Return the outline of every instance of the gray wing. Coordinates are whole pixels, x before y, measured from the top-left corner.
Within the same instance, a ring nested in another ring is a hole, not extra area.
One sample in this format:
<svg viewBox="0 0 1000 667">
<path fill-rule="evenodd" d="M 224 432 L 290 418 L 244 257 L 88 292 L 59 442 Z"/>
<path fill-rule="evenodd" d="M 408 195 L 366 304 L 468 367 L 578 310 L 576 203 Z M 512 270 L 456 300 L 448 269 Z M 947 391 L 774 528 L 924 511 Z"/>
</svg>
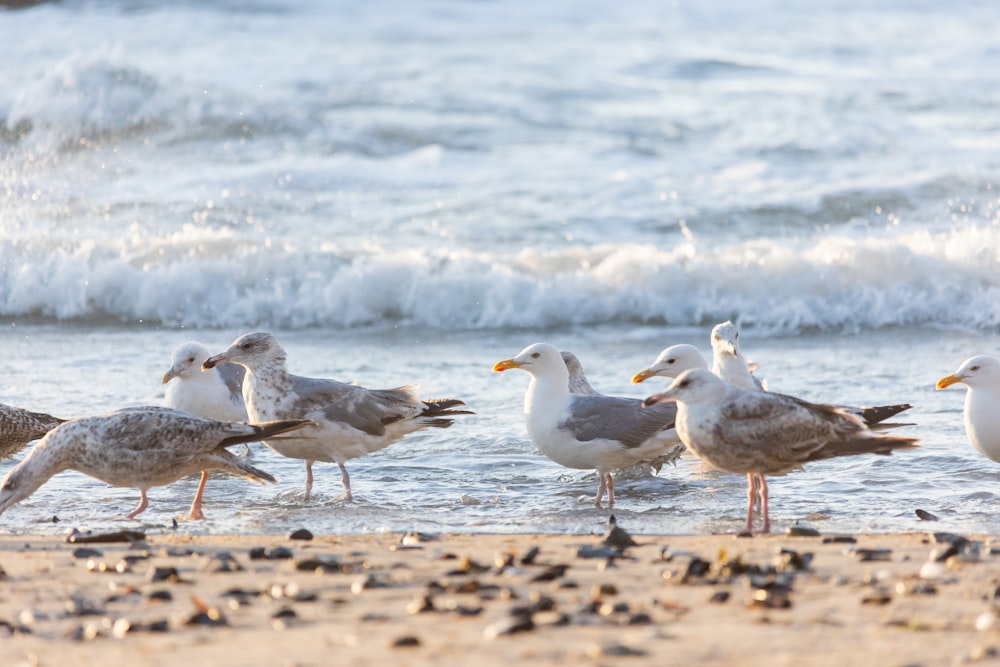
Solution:
<svg viewBox="0 0 1000 667">
<path fill-rule="evenodd" d="M 637 399 L 603 396 L 571 396 L 569 407 L 570 415 L 563 425 L 580 441 L 588 441 L 596 439 L 618 440 L 627 448 L 637 447 L 660 432 L 673 427 L 676 416 L 676 404 L 672 402 L 655 405 L 644 409 L 641 400 Z"/>
<path fill-rule="evenodd" d="M 333 380 L 292 376 L 291 391 L 298 396 L 295 405 L 295 416 L 305 416 L 320 411 L 326 420 L 346 424 L 371 435 L 379 436 L 384 434 L 386 425 L 399 421 L 419 412 L 421 404 L 410 387 L 385 390 L 371 390 Z"/>
</svg>

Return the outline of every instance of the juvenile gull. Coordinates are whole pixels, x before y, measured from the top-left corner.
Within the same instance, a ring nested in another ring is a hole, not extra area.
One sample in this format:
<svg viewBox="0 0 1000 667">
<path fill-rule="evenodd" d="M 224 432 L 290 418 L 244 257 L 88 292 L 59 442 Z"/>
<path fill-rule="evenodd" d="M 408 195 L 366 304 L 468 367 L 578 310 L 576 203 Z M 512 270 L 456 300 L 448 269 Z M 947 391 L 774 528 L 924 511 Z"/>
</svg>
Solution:
<svg viewBox="0 0 1000 667">
<path fill-rule="evenodd" d="M 76 470 L 114 486 L 139 488 L 140 504 L 127 516 L 132 519 L 148 507 L 147 491 L 150 487 L 164 485 L 204 470 L 219 469 L 258 482 L 276 482 L 272 476 L 251 466 L 226 450 L 229 446 L 273 436 L 309 425 L 307 420 L 295 420 L 258 424 L 236 424 L 202 419 L 187 413 L 161 407 L 138 407 L 123 409 L 106 415 L 68 421 L 50 432 L 34 447 L 27 457 L 9 471 L 0 483 L 0 513 L 29 496 L 55 474 L 68 469 Z"/>
<path fill-rule="evenodd" d="M 500 372 L 519 367 L 532 376 L 525 395 L 524 410 L 529 437 L 543 454 L 558 464 L 575 469 L 596 469 L 601 479 L 594 506 L 600 507 L 604 492 L 608 492 L 609 508 L 614 505 L 614 483 L 612 471 L 663 456 L 679 456 L 683 449 L 673 429 L 676 410 L 668 404 L 648 413 L 642 407 L 641 400 L 600 395 L 576 395 L 569 392 L 569 372 L 559 350 L 549 344 L 537 343 L 527 347 L 516 356 L 496 363 L 492 370 Z"/>
<path fill-rule="evenodd" d="M 65 420 L 60 419 L 44 413 L 39 413 L 0 403 L 0 461 L 16 454 L 32 441 L 42 437 Z"/>
<path fill-rule="evenodd" d="M 174 351 L 170 369 L 162 376 L 165 387 L 165 403 L 167 407 L 188 412 L 202 418 L 228 422 L 249 422 L 242 393 L 244 369 L 237 365 L 228 365 L 206 370 L 202 370 L 202 364 L 210 356 L 207 348 L 200 343 L 192 341 L 181 345 Z M 204 492 L 209 472 L 204 470 L 189 512 L 191 519 L 204 519 L 202 508 Z"/>
<path fill-rule="evenodd" d="M 294 436 L 264 443 L 284 456 L 306 460 L 305 500 L 310 498 L 313 480 L 312 465 L 314 461 L 333 462 L 339 465 L 347 501 L 354 499 L 345 462 L 381 449 L 415 431 L 429 427 L 447 428 L 453 424 L 453 416 L 472 412 L 452 409 L 466 404 L 458 399 L 420 399 L 412 385 L 386 390 L 373 390 L 329 379 L 317 379 L 289 374 L 286 368 L 286 353 L 272 333 L 256 332 L 238 337 L 227 350 L 206 360 L 202 367 L 209 369 L 224 363 L 236 363 L 246 368 L 243 392 L 249 416 L 253 421 L 304 418 L 316 423 Z"/>
<path fill-rule="evenodd" d="M 870 431 L 862 419 L 836 406 L 813 404 L 787 395 L 751 390 L 729 384 L 709 371 L 700 369 L 683 372 L 665 391 L 647 398 L 643 405 L 655 407 L 666 402 L 677 402 L 678 408 L 676 429 L 681 439 L 692 452 L 714 467 L 727 472 L 746 474 L 748 479 L 746 532 L 753 533 L 753 508 L 757 492 L 756 479 L 769 475 L 784 474 L 811 461 L 866 453 L 889 454 L 894 450 L 916 447 L 917 439 L 877 434 Z M 768 498 L 766 494 L 762 497 L 763 532 L 770 532 Z"/>
<path fill-rule="evenodd" d="M 967 435 L 972 445 L 989 459 L 1000 462 L 1000 360 L 987 356 L 975 356 L 968 359 L 953 373 L 940 379 L 935 387 L 939 390 L 958 383 L 966 385 L 967 389 L 964 404 L 964 422 Z"/>
</svg>

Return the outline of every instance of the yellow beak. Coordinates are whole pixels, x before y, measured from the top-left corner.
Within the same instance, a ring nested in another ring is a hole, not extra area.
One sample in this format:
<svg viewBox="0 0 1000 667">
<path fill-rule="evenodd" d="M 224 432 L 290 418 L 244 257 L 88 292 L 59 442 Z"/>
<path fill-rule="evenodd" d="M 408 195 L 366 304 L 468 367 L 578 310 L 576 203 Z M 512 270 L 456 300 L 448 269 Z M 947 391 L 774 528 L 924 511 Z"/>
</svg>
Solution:
<svg viewBox="0 0 1000 667">
<path fill-rule="evenodd" d="M 511 369 L 518 368 L 525 365 L 524 363 L 515 361 L 513 358 L 497 362 L 493 367 L 493 371 L 500 372 Z"/>
<path fill-rule="evenodd" d="M 954 384 L 962 382 L 965 378 L 952 374 L 942 378 L 937 382 L 936 387 L 939 390 L 943 389 Z"/>
<path fill-rule="evenodd" d="M 656 374 L 649 369 L 645 369 L 635 374 L 632 379 L 632 383 L 636 384 L 641 383 L 647 379 L 656 375 Z"/>
<path fill-rule="evenodd" d="M 172 378 L 176 377 L 172 370 L 164 374 L 162 381 L 162 384 L 167 384 Z"/>
</svg>

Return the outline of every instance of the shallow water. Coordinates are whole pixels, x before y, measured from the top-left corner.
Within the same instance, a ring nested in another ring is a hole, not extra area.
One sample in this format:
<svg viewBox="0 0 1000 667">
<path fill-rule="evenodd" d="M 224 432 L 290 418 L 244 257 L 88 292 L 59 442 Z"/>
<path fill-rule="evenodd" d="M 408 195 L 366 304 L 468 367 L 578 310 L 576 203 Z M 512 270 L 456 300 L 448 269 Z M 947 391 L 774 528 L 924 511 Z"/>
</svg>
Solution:
<svg viewBox="0 0 1000 667">
<path fill-rule="evenodd" d="M 599 391 L 639 397 L 654 390 L 628 384 L 668 343 L 691 342 L 705 349 L 711 325 L 732 318 L 772 389 L 816 400 L 866 404 L 908 401 L 922 449 L 893 456 L 818 463 L 771 484 L 778 527 L 805 520 L 828 532 L 918 529 L 917 506 L 942 517 L 935 526 L 993 531 L 999 466 L 973 452 L 961 431 L 961 388 L 936 393 L 933 382 L 973 354 L 996 353 L 1000 328 L 1000 98 L 1000 18 L 988 3 L 805 2 L 633 2 L 613 8 L 602 3 L 450 2 L 117 3 L 69 1 L 0 13 L 0 43 L 15 55 L 0 62 L 0 401 L 74 417 L 163 400 L 160 380 L 175 345 L 196 338 L 218 352 L 245 330 L 272 330 L 288 348 L 291 371 L 385 387 L 418 381 L 427 396 L 461 396 L 478 412 L 446 431 L 424 432 L 350 465 L 358 502 L 345 505 L 335 467 L 318 465 L 317 499 L 303 504 L 304 466 L 261 448 L 253 456 L 281 481 L 275 489 L 219 478 L 209 488 L 206 524 L 183 522 L 179 531 L 281 532 L 302 524 L 319 531 L 402 530 L 569 531 L 601 529 L 608 513 L 591 507 L 597 476 L 560 468 L 535 453 L 522 424 L 523 373 L 491 374 L 491 364 L 540 339 L 577 353 Z M 730 531 L 742 524 L 745 480 L 685 460 L 659 476 L 620 480 L 617 516 L 636 532 Z M 120 525 L 138 495 L 65 472 L 2 518 L 11 531 L 60 531 L 71 525 Z M 188 507 L 195 479 L 154 491 L 146 522 L 161 527 Z"/>
</svg>

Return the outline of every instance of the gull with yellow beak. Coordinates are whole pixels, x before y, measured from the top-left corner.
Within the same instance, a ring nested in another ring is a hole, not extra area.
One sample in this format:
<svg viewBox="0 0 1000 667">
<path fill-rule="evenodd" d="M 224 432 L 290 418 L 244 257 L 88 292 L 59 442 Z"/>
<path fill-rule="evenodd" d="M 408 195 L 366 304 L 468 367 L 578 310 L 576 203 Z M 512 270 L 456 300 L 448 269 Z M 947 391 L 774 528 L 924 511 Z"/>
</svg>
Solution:
<svg viewBox="0 0 1000 667">
<path fill-rule="evenodd" d="M 608 492 L 608 506 L 613 507 L 615 498 L 612 472 L 642 462 L 651 461 L 661 457 L 676 458 L 684 451 L 673 428 L 676 407 L 669 403 L 652 410 L 643 409 L 640 399 L 570 393 L 569 371 L 560 351 L 552 345 L 536 343 L 527 347 L 514 357 L 496 363 L 492 370 L 500 372 L 515 368 L 526 371 L 531 377 L 525 396 L 524 411 L 529 437 L 542 453 L 555 462 L 568 468 L 597 470 L 601 479 L 594 506 L 600 507 L 604 492 Z"/>
<path fill-rule="evenodd" d="M 964 422 L 967 435 L 972 445 L 981 453 L 992 460 L 1000 462 L 1000 360 L 987 356 L 975 356 L 968 359 L 953 373 L 940 379 L 935 386 L 939 390 L 960 383 L 966 385 L 967 389 L 964 405 Z"/>
</svg>

